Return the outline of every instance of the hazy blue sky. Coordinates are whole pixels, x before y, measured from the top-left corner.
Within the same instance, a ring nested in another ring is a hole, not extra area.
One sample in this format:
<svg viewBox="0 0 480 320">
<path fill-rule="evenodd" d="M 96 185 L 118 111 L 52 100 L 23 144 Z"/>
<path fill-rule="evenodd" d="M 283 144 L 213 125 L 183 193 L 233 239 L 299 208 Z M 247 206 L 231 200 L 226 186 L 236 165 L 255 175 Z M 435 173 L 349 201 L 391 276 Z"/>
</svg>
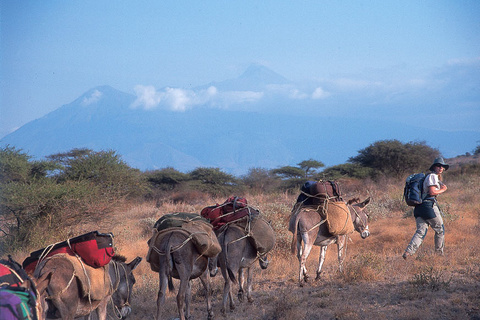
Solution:
<svg viewBox="0 0 480 320">
<path fill-rule="evenodd" d="M 377 104 L 400 92 L 408 94 L 412 86 L 447 79 L 461 88 L 467 72 L 480 77 L 480 1 L 449 0 L 401 1 L 183 1 L 64 1 L 1 1 L 1 107 L 0 138 L 20 126 L 72 101 L 89 89 L 103 84 L 133 94 L 137 85 L 157 88 L 170 87 L 187 89 L 212 82 L 238 77 L 251 63 L 263 64 L 291 81 L 329 83 L 331 87 L 322 87 L 327 93 L 333 85 L 354 87 L 363 84 L 381 84 L 381 100 L 367 102 Z M 480 110 L 480 87 L 468 90 L 469 99 L 456 106 L 454 96 L 449 105 L 443 106 L 443 119 L 447 120 L 456 110 L 464 115 L 466 129 L 473 130 Z M 456 124 L 450 130 L 457 130 L 461 124 Z"/>
</svg>

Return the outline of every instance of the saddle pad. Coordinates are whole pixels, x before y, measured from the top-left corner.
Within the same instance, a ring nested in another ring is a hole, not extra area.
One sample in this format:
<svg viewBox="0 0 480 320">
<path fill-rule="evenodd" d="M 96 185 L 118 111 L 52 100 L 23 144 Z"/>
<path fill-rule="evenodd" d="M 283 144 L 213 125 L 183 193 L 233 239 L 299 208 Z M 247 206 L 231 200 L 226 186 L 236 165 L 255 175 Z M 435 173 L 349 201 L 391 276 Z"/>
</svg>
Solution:
<svg viewBox="0 0 480 320">
<path fill-rule="evenodd" d="M 37 278 L 42 274 L 42 270 L 46 267 L 54 269 L 53 267 L 58 264 L 59 261 L 68 261 L 73 267 L 75 277 L 80 281 L 83 297 L 90 297 L 91 300 L 101 300 L 113 293 L 113 289 L 109 274 L 108 275 L 109 266 L 108 264 L 99 268 L 94 268 L 83 263 L 81 259 L 67 254 L 57 254 L 47 258 L 40 263 L 35 271 L 35 275 Z M 51 278 L 55 277 L 54 273 Z M 73 275 L 69 275 L 70 278 Z"/>
<path fill-rule="evenodd" d="M 333 202 L 329 201 L 326 206 L 324 212 L 320 214 L 325 218 L 329 233 L 335 236 L 338 235 L 343 235 L 353 233 L 354 229 L 352 218 L 349 210 L 347 206 L 344 202 Z"/>
</svg>

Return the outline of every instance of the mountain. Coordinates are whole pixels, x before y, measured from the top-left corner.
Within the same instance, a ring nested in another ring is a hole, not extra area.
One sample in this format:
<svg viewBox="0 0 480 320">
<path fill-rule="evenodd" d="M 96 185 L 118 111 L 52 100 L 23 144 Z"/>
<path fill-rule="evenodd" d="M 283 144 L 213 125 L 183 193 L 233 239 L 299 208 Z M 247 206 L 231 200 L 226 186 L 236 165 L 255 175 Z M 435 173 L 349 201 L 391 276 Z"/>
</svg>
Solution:
<svg viewBox="0 0 480 320">
<path fill-rule="evenodd" d="M 247 68 L 245 72 L 237 78 L 227 80 L 219 82 L 212 82 L 205 86 L 198 87 L 203 88 L 213 86 L 220 90 L 229 91 L 263 91 L 267 86 L 276 85 L 287 85 L 292 83 L 282 76 L 266 67 L 265 66 L 253 64 Z"/>
<path fill-rule="evenodd" d="M 371 119 L 360 119 L 356 117 L 316 115 L 300 113 L 292 114 L 263 112 L 262 100 L 245 103 L 252 107 L 234 111 L 228 108 L 219 108 L 203 102 L 179 112 L 165 107 L 149 108 L 135 107 L 138 96 L 119 91 L 109 86 L 100 86 L 90 90 L 72 102 L 63 106 L 41 118 L 28 123 L 0 140 L 0 146 L 10 145 L 23 150 L 36 159 L 75 148 L 89 148 L 95 150 L 116 150 L 130 166 L 144 170 L 172 167 L 185 172 L 198 167 L 218 167 L 224 171 L 237 175 L 245 174 L 249 168 L 258 167 L 269 169 L 287 165 L 295 165 L 303 160 L 312 159 L 322 161 L 328 166 L 344 163 L 362 149 L 378 140 L 397 139 L 404 142 L 415 141 L 425 141 L 429 145 L 440 150 L 446 158 L 462 154 L 473 149 L 480 137 L 478 132 L 452 132 L 407 126 L 396 122 Z M 236 79 L 210 84 L 206 87 L 215 86 L 218 90 L 236 92 L 250 90 L 260 92 L 271 85 L 290 85 L 289 81 L 265 67 L 253 66 Z M 303 103 L 299 100 L 292 108 Z"/>
</svg>

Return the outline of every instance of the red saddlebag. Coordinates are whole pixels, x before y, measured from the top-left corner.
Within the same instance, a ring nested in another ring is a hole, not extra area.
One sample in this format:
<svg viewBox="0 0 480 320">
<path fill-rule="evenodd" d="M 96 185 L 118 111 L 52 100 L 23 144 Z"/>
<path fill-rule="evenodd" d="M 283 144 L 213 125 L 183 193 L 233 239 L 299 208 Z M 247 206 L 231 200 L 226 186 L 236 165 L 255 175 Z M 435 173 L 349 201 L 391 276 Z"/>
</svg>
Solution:
<svg viewBox="0 0 480 320">
<path fill-rule="evenodd" d="M 48 257 L 60 253 L 66 253 L 71 255 L 78 254 L 86 264 L 95 268 L 102 267 L 110 262 L 115 253 L 113 245 L 113 234 L 109 233 L 99 233 L 97 230 L 77 237 L 61 242 L 49 247 L 44 248 L 31 253 L 23 262 L 23 267 L 27 272 L 32 273 L 35 268 L 39 258 Z"/>
</svg>

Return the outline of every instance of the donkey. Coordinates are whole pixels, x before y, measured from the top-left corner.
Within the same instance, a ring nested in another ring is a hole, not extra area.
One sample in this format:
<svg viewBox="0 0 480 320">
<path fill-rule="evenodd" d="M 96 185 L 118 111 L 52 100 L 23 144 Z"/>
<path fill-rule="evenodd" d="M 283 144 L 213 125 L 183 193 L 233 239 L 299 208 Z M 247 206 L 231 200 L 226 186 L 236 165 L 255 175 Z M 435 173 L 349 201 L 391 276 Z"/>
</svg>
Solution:
<svg viewBox="0 0 480 320">
<path fill-rule="evenodd" d="M 180 319 L 183 320 L 190 318 L 191 286 L 191 280 L 199 278 L 206 291 L 206 295 L 208 319 L 212 319 L 214 317 L 210 294 L 210 277 L 207 269 L 208 265 L 208 258 L 200 254 L 191 239 L 190 233 L 177 228 L 173 228 L 169 231 L 165 231 L 160 235 L 149 240 L 149 245 L 153 250 L 148 261 L 149 261 L 153 270 L 159 272 L 159 288 L 157 300 L 157 308 L 156 319 L 162 319 L 162 306 L 165 302 L 167 286 L 170 291 L 174 291 L 173 278 L 181 280 L 177 295 L 177 306 Z M 150 243 L 153 239 L 154 243 Z"/>
<path fill-rule="evenodd" d="M 34 275 L 39 278 L 49 274 L 49 282 L 46 290 L 41 296 L 44 309 L 43 318 L 56 318 L 60 317 L 65 320 L 73 320 L 74 318 L 86 316 L 95 310 L 99 320 L 105 320 L 107 316 L 107 304 L 112 301 L 117 317 L 121 319 L 127 317 L 131 311 L 129 302 L 135 279 L 132 272 L 138 265 L 143 258 L 137 257 L 129 263 L 126 263 L 126 257 L 115 255 L 107 265 L 101 268 L 94 268 L 80 262 L 77 258 L 64 254 L 58 254 L 47 258 L 37 265 Z"/>
<path fill-rule="evenodd" d="M 347 239 L 347 235 L 332 236 L 328 231 L 326 224 L 322 223 L 321 216 L 317 213 L 307 209 L 303 208 L 296 214 L 292 214 L 289 223 L 289 231 L 293 233 L 292 246 L 292 252 L 295 252 L 295 245 L 300 266 L 299 271 L 299 284 L 303 287 L 303 282 L 307 282 L 309 277 L 307 273 L 306 262 L 313 245 L 320 246 L 320 252 L 319 263 L 316 275 L 316 280 L 320 279 L 323 263 L 324 263 L 327 249 L 330 244 L 336 243 L 338 251 L 339 270 L 343 273 L 343 265 L 346 255 Z M 370 197 L 362 202 L 357 198 L 348 201 L 347 204 L 351 215 L 355 230 L 360 234 L 363 239 L 367 238 L 370 234 L 368 224 L 368 215 L 364 212 L 364 208 L 370 203 Z"/>
<path fill-rule="evenodd" d="M 260 256 L 256 249 L 252 244 L 250 240 L 246 235 L 245 228 L 235 224 L 228 224 L 217 231 L 217 236 L 221 246 L 222 250 L 218 257 L 218 264 L 220 267 L 224 281 L 223 305 L 221 310 L 222 314 L 226 314 L 228 300 L 230 303 L 230 311 L 235 310 L 235 305 L 231 290 L 231 282 L 239 284 L 238 298 L 240 302 L 244 302 L 244 295 L 245 273 L 247 273 L 246 292 L 248 302 L 253 302 L 252 294 L 252 266 L 258 258 L 260 267 L 265 270 L 268 266 L 267 254 Z M 210 265 L 211 274 L 216 274 L 215 266 Z M 234 275 L 238 273 L 238 281 Z"/>
</svg>

